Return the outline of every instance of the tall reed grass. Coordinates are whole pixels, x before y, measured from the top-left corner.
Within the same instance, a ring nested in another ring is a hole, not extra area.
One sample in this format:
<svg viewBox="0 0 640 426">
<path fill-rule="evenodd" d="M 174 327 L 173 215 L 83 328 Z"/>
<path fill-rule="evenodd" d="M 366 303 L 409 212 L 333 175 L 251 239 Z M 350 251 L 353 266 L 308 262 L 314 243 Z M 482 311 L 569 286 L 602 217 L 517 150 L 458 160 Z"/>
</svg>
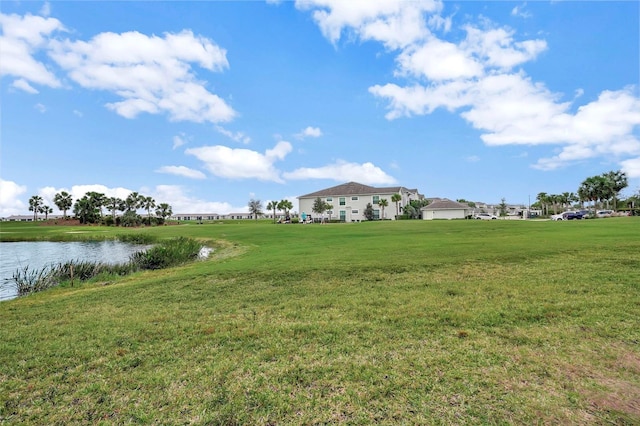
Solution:
<svg viewBox="0 0 640 426">
<path fill-rule="evenodd" d="M 73 285 L 75 281 L 81 282 L 90 280 L 101 275 L 111 275 L 121 276 L 144 270 L 152 270 L 166 268 L 197 260 L 202 248 L 202 244 L 190 238 L 179 237 L 174 239 L 163 241 L 147 250 L 139 251 L 131 255 L 128 262 L 115 264 L 100 262 L 75 260 L 57 264 L 51 264 L 39 269 L 32 269 L 26 266 L 15 271 L 11 278 L 6 279 L 0 285 L 12 287 L 19 297 L 51 288 L 67 282 Z M 125 237 L 125 242 L 148 243 L 148 238 L 139 238 L 138 234 L 130 237 Z"/>
</svg>

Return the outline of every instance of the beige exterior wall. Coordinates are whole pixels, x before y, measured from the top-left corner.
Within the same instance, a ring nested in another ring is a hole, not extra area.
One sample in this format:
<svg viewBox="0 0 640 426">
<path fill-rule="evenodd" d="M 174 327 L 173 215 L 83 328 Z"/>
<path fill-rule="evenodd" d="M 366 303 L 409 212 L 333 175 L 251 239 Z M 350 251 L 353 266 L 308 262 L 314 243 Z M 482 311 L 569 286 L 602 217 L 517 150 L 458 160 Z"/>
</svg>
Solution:
<svg viewBox="0 0 640 426">
<path fill-rule="evenodd" d="M 341 212 L 344 212 L 344 217 L 346 222 L 362 221 L 366 220 L 364 213 L 367 204 L 371 203 L 375 213 L 377 209 L 381 220 L 383 213 L 381 207 L 375 202 L 374 197 L 379 197 L 376 199 L 387 199 L 388 205 L 384 210 L 384 219 L 388 219 L 395 220 L 396 212 L 396 203 L 392 202 L 391 198 L 394 193 L 382 192 L 378 194 L 339 195 L 320 197 L 323 201 L 333 205 L 331 219 L 341 219 Z M 314 202 L 317 197 L 299 197 L 299 214 L 306 213 L 307 215 L 311 214 L 314 219 L 319 216 L 312 211 Z M 419 195 L 415 192 L 406 192 L 402 194 L 402 199 L 397 206 L 402 207 L 408 203 L 411 199 L 418 199 Z M 341 199 L 344 199 L 344 205 L 341 205 Z M 328 212 L 324 217 L 329 219 Z"/>
<path fill-rule="evenodd" d="M 459 209 L 445 209 L 441 210 L 422 210 L 422 217 L 424 220 L 445 219 L 465 219 L 465 210 L 463 209 L 457 210 Z"/>
</svg>

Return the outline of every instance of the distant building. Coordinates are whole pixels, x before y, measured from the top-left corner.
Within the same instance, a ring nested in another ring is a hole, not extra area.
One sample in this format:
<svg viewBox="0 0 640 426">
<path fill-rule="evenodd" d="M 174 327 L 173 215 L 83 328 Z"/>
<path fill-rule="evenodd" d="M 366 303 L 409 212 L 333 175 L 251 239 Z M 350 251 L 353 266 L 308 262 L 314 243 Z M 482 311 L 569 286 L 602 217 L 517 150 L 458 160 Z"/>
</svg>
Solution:
<svg viewBox="0 0 640 426">
<path fill-rule="evenodd" d="M 201 221 L 224 220 L 235 220 L 250 219 L 254 219 L 254 216 L 250 213 L 230 213 L 226 214 L 210 213 L 178 213 L 172 215 L 170 219 L 180 221 Z"/>
<path fill-rule="evenodd" d="M 422 208 L 421 207 L 422 219 L 426 220 L 443 219 L 463 219 L 472 214 L 473 209 L 466 204 L 461 203 L 447 199 L 440 199 L 433 201 L 428 205 Z"/>
<path fill-rule="evenodd" d="M 388 187 L 374 187 L 354 182 L 350 182 L 303 195 L 298 197 L 300 214 L 315 215 L 313 211 L 313 204 L 317 198 L 333 206 L 332 210 L 328 211 L 327 214 L 344 222 L 362 221 L 366 220 L 364 213 L 366 207 L 369 203 L 373 206 L 374 219 L 395 219 L 397 214 L 401 214 L 399 207 L 408 204 L 411 200 L 424 199 L 417 189 L 409 189 L 402 186 Z M 396 205 L 390 198 L 395 194 L 400 194 L 401 199 L 398 203 L 398 211 L 396 214 Z M 388 205 L 384 210 L 384 217 L 382 217 L 382 210 L 378 203 L 382 199 L 387 199 Z"/>
</svg>

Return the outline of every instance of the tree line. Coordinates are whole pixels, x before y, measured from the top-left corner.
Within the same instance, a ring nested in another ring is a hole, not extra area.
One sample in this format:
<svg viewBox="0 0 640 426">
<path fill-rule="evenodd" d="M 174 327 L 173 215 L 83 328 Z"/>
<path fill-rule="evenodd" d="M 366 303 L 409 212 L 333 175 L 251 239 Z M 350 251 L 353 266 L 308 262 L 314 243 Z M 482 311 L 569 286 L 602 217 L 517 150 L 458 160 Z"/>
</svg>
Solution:
<svg viewBox="0 0 640 426">
<path fill-rule="evenodd" d="M 124 200 L 117 197 L 107 197 L 104 193 L 94 192 L 88 192 L 74 203 L 72 196 L 64 190 L 54 195 L 53 202 L 63 214 L 63 218 L 68 219 L 67 212 L 72 209 L 74 217 L 84 224 L 98 223 L 109 226 L 132 226 L 162 224 L 173 214 L 171 206 L 166 203 L 157 203 L 152 197 L 142 195 L 137 192 L 132 192 Z M 50 206 L 44 204 L 43 197 L 34 194 L 29 200 L 29 211 L 33 212 L 34 221 L 38 221 L 38 214 L 45 214 L 45 221 L 53 210 Z M 137 209 L 144 209 L 147 213 L 146 217 L 142 217 L 137 213 Z M 107 208 L 110 214 L 105 216 L 103 209 Z M 117 212 L 124 212 L 118 216 Z M 153 211 L 155 215 L 151 216 Z"/>
<path fill-rule="evenodd" d="M 636 195 L 629 197 L 621 203 L 620 196 L 620 192 L 628 186 L 628 178 L 625 172 L 619 171 L 611 171 L 594 176 L 587 177 L 580 185 L 576 192 L 564 192 L 561 194 L 548 194 L 544 192 L 537 194 L 536 201 L 532 206 L 541 209 L 544 215 L 548 215 L 550 207 L 556 215 L 559 210 L 571 208 L 575 203 L 578 203 L 584 208 L 585 203 L 591 202 L 594 214 L 597 209 L 604 206 L 611 207 L 615 212 L 621 204 L 628 208 L 632 208 L 640 206 L 640 192 Z"/>
</svg>

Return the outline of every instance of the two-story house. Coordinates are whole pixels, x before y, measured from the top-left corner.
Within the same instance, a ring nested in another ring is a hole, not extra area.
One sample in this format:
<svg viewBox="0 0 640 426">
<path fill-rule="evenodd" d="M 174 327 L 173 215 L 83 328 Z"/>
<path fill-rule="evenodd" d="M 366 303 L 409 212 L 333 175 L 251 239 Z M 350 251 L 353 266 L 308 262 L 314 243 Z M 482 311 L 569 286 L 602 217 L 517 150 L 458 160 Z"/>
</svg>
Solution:
<svg viewBox="0 0 640 426">
<path fill-rule="evenodd" d="M 374 187 L 354 182 L 351 182 L 324 189 L 297 197 L 299 201 L 299 212 L 313 215 L 313 204 L 318 197 L 324 202 L 334 207 L 325 213 L 333 219 L 338 219 L 345 222 L 360 221 L 366 220 L 364 213 L 366 207 L 369 203 L 373 206 L 374 219 L 395 219 L 396 215 L 401 214 L 401 207 L 407 204 L 412 200 L 422 199 L 423 195 L 419 194 L 418 189 L 409 189 L 401 186 L 389 187 Z M 386 199 L 388 204 L 384 209 L 384 217 L 382 207 L 378 204 L 381 199 Z M 399 193 L 400 199 L 397 203 L 392 201 L 392 196 Z"/>
</svg>

